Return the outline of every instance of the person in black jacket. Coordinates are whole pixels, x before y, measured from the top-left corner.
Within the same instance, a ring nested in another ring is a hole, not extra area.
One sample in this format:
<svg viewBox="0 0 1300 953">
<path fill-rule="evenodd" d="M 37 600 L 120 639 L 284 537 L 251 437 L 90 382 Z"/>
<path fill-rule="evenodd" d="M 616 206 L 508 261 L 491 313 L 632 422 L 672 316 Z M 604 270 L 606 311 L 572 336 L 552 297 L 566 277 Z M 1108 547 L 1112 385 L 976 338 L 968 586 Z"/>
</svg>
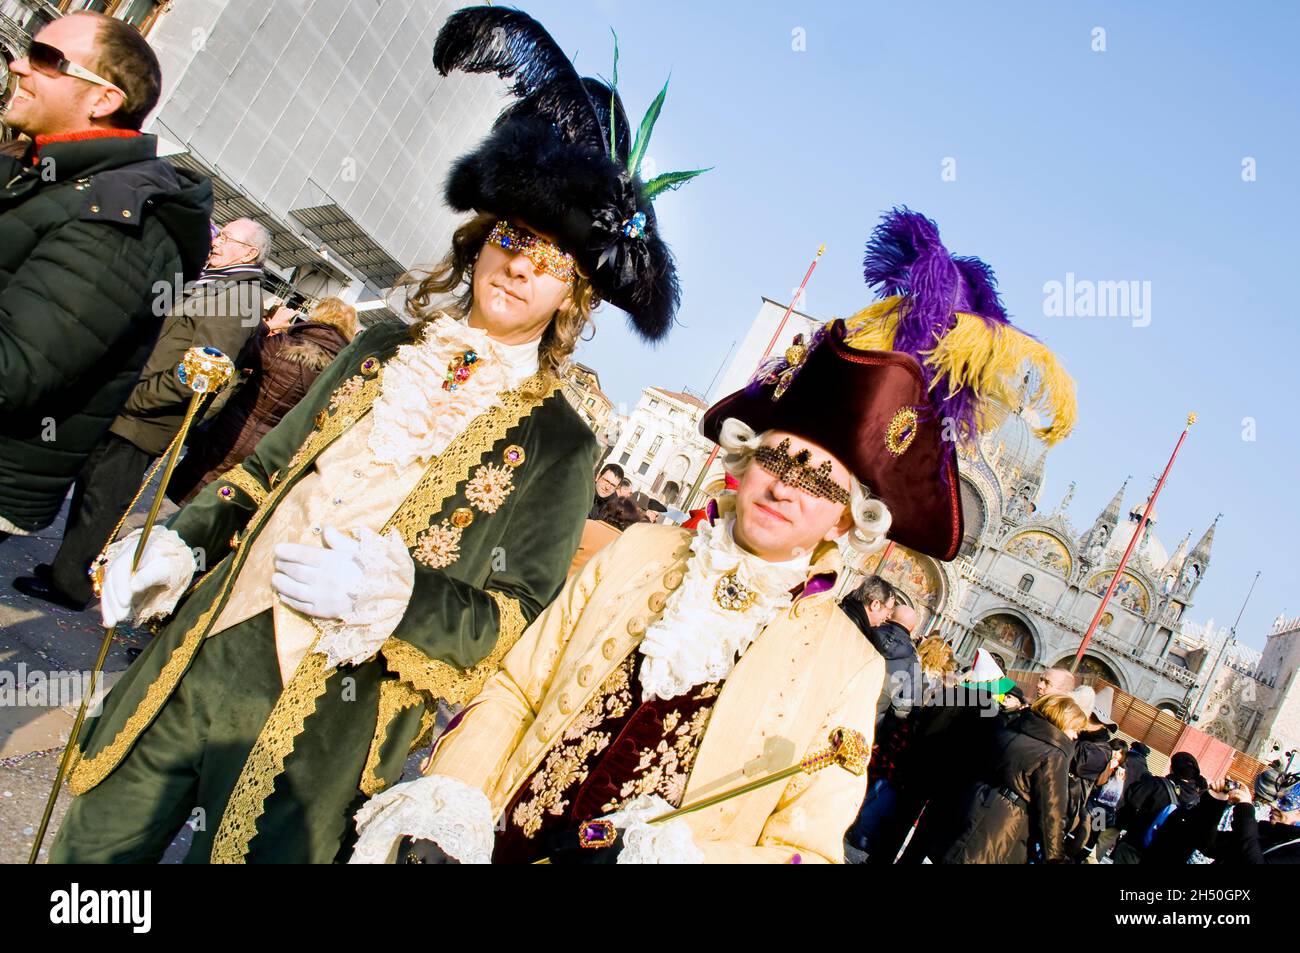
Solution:
<svg viewBox="0 0 1300 953">
<path fill-rule="evenodd" d="M 1068 773 L 1076 736 L 1086 725 L 1088 718 L 1070 694 L 1058 693 L 1045 696 L 999 731 L 986 761 L 982 779 L 968 793 L 949 842 L 932 848 L 931 861 L 952 864 L 1022 864 L 1036 858 L 1049 863 L 1066 861 L 1064 838 L 1068 803 Z"/>
<path fill-rule="evenodd" d="M 1269 821 L 1259 821 L 1248 789 L 1239 788 L 1229 794 L 1227 799 L 1237 801 L 1232 813 L 1232 834 L 1226 837 L 1234 846 L 1234 851 L 1221 850 L 1216 862 L 1231 864 L 1300 864 L 1300 785 L 1296 785 L 1283 792 L 1271 806 Z"/>
<path fill-rule="evenodd" d="M 88 571 L 132 501 L 148 469 L 166 450 L 180 429 L 191 398 L 191 391 L 177 379 L 175 369 L 190 347 L 214 347 L 234 359 L 258 325 L 261 312 L 262 264 L 270 247 L 271 233 L 263 226 L 246 218 L 227 223 L 216 235 L 206 268 L 168 312 L 161 334 L 122 411 L 90 455 L 75 484 L 62 543 L 51 564 L 37 564 L 32 575 L 15 578 L 14 588 L 26 595 L 77 610 L 85 609 L 93 597 Z"/>
<path fill-rule="evenodd" d="M 34 533 L 53 522 L 71 484 L 127 399 L 157 337 L 174 288 L 197 275 L 210 251 L 211 182 L 157 159 L 157 138 L 138 131 L 158 99 L 161 80 L 157 57 L 136 29 L 123 21 L 99 14 L 79 13 L 58 19 L 39 30 L 28 54 L 9 64 L 18 84 L 4 121 L 31 140 L 0 156 L 0 536 Z"/>
<path fill-rule="evenodd" d="M 907 628 L 889 619 L 898 598 L 893 587 L 879 575 L 872 575 L 865 578 L 858 588 L 841 602 L 841 608 L 886 660 L 886 676 L 877 705 L 876 729 L 877 749 L 896 726 L 884 723 L 897 695 L 906 695 L 897 704 L 906 711 L 911 709 L 912 670 L 917 668 L 917 658 Z M 864 862 L 872 852 L 872 836 L 894 813 L 895 794 L 887 777 L 872 777 L 857 818 L 846 834 L 846 857 L 852 862 Z"/>
<path fill-rule="evenodd" d="M 1115 864 L 1143 863 L 1143 855 L 1154 840 L 1157 832 L 1177 809 L 1188 811 L 1199 803 L 1202 791 L 1199 765 L 1195 757 L 1188 752 L 1177 752 L 1171 757 L 1169 775 L 1165 777 L 1148 775 L 1126 787 L 1121 808 L 1117 813 L 1116 823 L 1124 831 L 1112 855 Z M 1129 764 L 1134 759 L 1130 753 Z M 1166 853 L 1162 847 L 1161 858 Z"/>
</svg>

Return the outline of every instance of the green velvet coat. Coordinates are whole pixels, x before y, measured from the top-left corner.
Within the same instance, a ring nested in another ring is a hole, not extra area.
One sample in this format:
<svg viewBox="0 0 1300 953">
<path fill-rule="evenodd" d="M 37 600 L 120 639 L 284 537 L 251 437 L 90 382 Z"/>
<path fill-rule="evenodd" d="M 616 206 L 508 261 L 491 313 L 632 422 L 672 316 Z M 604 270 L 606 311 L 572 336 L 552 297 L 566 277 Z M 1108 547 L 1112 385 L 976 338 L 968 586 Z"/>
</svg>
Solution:
<svg viewBox="0 0 1300 953">
<path fill-rule="evenodd" d="M 350 836 L 350 815 L 358 804 L 398 779 L 409 751 L 431 726 L 436 698 L 462 703 L 476 693 L 529 623 L 558 594 L 579 541 L 592 494 L 597 447 L 593 436 L 565 400 L 554 376 L 539 372 L 471 423 L 432 464 L 391 520 L 415 558 L 421 534 L 433 527 L 463 524 L 455 562 L 436 570 L 417 560 L 413 593 L 401 622 L 373 660 L 325 672 L 321 655 L 309 654 L 273 701 L 250 749 L 221 755 L 234 777 L 217 819 L 208 803 L 207 836 L 197 837 L 191 852 L 209 850 L 214 863 L 253 860 L 331 860 Z M 189 672 L 227 599 L 247 551 L 282 498 L 311 470 L 315 457 L 371 409 L 385 363 L 411 335 L 406 326 L 380 325 L 365 332 L 322 374 L 307 395 L 237 468 L 211 484 L 168 523 L 212 567 L 182 600 L 171 619 L 107 697 L 102 714 L 85 734 L 70 784 L 76 794 L 90 792 L 122 766 Z M 248 684 L 267 684 L 275 653 L 264 650 L 272 624 L 269 610 L 213 636 L 237 668 L 243 655 L 230 650 L 235 639 L 258 640 L 259 650 L 248 650 Z M 494 512 L 484 512 L 464 492 L 476 469 L 485 464 L 511 467 L 514 489 Z M 305 801 L 329 823 L 311 825 L 302 820 Z M 202 679 L 241 679 L 226 663 Z"/>
</svg>

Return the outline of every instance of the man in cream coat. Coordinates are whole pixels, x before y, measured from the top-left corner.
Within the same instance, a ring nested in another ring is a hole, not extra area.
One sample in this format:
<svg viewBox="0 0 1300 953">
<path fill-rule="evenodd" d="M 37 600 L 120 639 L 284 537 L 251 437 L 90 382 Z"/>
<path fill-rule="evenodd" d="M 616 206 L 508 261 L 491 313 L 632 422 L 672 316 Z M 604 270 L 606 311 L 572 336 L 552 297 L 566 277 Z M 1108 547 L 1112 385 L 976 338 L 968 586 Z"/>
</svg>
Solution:
<svg viewBox="0 0 1300 953">
<path fill-rule="evenodd" d="M 672 526 L 637 526 L 597 554 L 533 623 L 480 694 L 457 716 L 434 746 L 423 777 L 374 797 L 356 816 L 360 836 L 352 862 L 531 862 L 843 862 L 843 837 L 862 800 L 867 780 L 835 766 L 770 785 L 666 823 L 647 824 L 658 815 L 794 764 L 825 747 L 834 728 L 850 728 L 870 740 L 885 671 L 884 661 L 837 606 L 832 595 L 843 546 L 870 553 L 882 548 L 893 518 L 894 535 L 941 558 L 951 558 L 961 534 L 959 506 L 924 513 L 909 503 L 919 480 L 937 494 L 957 490 L 955 454 L 934 423 L 916 422 L 902 439 L 862 440 L 869 423 L 926 400 L 923 381 L 913 358 L 890 352 L 853 352 L 838 326 L 809 349 L 787 352 L 787 364 L 712 408 L 701 427 L 725 449 L 724 461 L 740 485 L 717 518 L 693 533 Z M 613 818 L 619 839 L 595 848 L 578 836 L 586 821 Z M 833 414 L 809 412 L 826 393 L 854 395 Z"/>
</svg>

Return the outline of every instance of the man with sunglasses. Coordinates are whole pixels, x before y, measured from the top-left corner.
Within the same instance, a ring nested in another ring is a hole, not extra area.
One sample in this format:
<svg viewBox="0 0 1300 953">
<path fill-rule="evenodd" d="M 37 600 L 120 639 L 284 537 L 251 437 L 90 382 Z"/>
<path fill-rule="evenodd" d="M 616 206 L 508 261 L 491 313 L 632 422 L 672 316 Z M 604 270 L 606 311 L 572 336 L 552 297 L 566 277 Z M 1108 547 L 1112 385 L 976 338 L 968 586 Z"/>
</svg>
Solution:
<svg viewBox="0 0 1300 953">
<path fill-rule="evenodd" d="M 159 100 L 160 74 L 157 59 L 143 37 L 129 24 L 98 14 L 81 13 L 58 19 L 39 31 L 28 53 L 9 64 L 16 87 L 2 121 L 25 137 L 0 154 L 0 538 L 39 531 L 54 521 L 67 491 L 129 396 L 154 345 L 175 286 L 198 275 L 210 250 L 211 183 L 157 159 L 157 137 L 140 134 L 141 124 Z"/>
<path fill-rule="evenodd" d="M 247 218 L 231 221 L 215 235 L 206 269 L 167 313 L 159 339 L 123 409 L 88 458 L 75 484 L 62 543 L 51 564 L 37 564 L 32 575 L 16 577 L 13 588 L 26 595 L 80 612 L 94 599 L 88 570 L 132 500 L 149 466 L 164 452 L 180 428 L 192 393 L 176 378 L 175 369 L 189 347 L 210 346 L 236 358 L 260 322 L 263 263 L 272 241 L 268 229 Z"/>
</svg>

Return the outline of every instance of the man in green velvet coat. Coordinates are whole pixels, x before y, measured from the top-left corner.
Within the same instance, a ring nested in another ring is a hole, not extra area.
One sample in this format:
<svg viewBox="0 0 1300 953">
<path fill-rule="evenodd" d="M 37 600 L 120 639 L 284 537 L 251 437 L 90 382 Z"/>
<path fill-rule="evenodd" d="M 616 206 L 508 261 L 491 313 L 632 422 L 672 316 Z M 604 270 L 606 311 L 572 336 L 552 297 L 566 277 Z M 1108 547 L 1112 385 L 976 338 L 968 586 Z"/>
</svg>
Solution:
<svg viewBox="0 0 1300 953">
<path fill-rule="evenodd" d="M 352 812 L 399 778 L 410 749 L 431 729 L 437 699 L 463 703 L 475 693 L 564 582 L 592 497 L 597 442 L 562 396 L 559 375 L 600 298 L 625 310 L 642 336 L 654 341 L 666 334 L 679 300 L 675 272 L 641 180 L 626 172 L 628 132 L 622 110 L 596 109 L 574 73 L 560 87 L 579 94 L 586 111 L 557 124 L 554 98 L 526 97 L 452 171 L 445 194 L 452 208 L 479 213 L 456 232 L 447 258 L 410 288 L 406 301 L 417 326 L 377 326 L 361 334 L 249 457 L 152 533 L 135 573 L 130 568 L 135 536 L 114 544 L 103 576 L 103 621 L 171 617 L 113 691 L 83 737 L 69 783 L 76 795 L 51 850 L 53 862 L 138 862 L 158 859 L 187 818 L 195 829 L 189 862 L 330 862 L 350 847 Z M 534 22 L 518 11 L 474 7 L 451 16 L 435 47 L 435 65 L 514 76 L 523 62 L 502 57 L 475 17 L 509 29 Z M 552 67 L 572 70 L 557 49 L 548 53 Z M 430 301 L 458 294 L 453 306 L 440 311 Z"/>
</svg>

